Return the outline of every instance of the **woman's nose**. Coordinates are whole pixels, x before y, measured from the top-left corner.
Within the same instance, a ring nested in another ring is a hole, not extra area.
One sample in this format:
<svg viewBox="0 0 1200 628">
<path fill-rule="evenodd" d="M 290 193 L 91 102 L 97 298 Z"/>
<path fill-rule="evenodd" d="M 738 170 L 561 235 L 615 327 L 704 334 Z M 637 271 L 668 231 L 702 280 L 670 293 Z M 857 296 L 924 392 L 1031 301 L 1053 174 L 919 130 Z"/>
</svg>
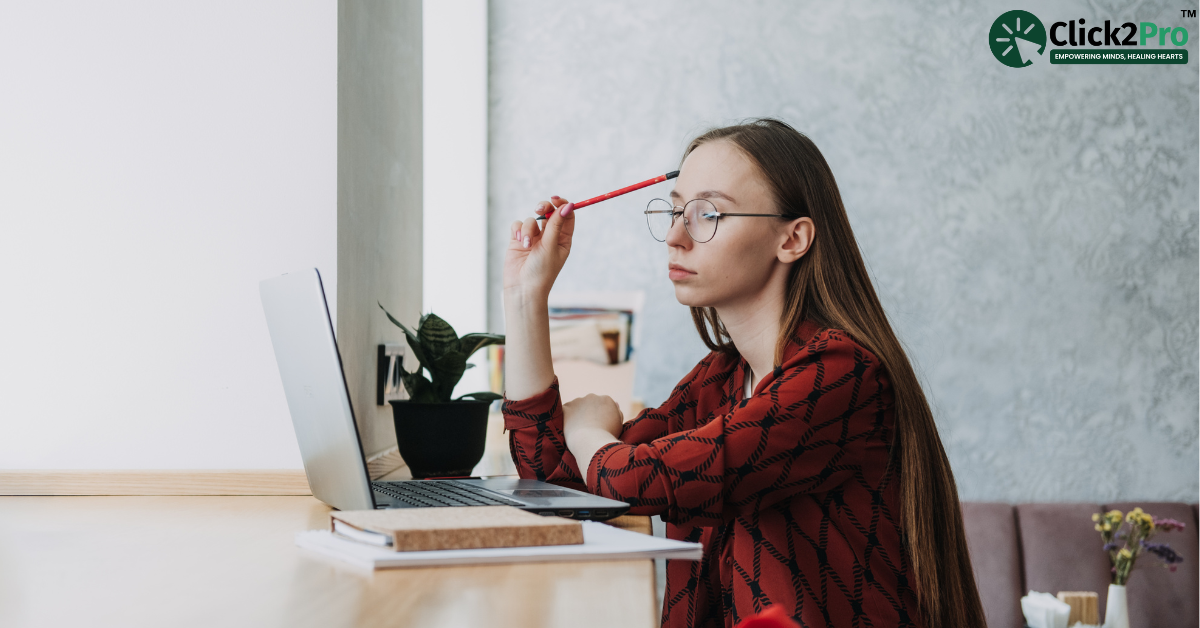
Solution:
<svg viewBox="0 0 1200 628">
<path fill-rule="evenodd" d="M 667 234 L 665 241 L 669 246 L 677 246 L 687 248 L 691 246 L 694 242 L 687 232 L 685 226 L 683 216 L 679 216 L 674 221 Z"/>
</svg>

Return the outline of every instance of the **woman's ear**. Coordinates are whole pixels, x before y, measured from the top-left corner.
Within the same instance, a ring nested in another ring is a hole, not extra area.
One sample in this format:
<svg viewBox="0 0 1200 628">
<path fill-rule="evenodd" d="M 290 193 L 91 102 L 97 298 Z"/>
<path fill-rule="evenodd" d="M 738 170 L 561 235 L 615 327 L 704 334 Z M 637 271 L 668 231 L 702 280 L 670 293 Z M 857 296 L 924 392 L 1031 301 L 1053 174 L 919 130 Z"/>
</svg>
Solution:
<svg viewBox="0 0 1200 628">
<path fill-rule="evenodd" d="M 781 244 L 777 252 L 777 258 L 784 263 L 792 263 L 804 256 L 810 248 L 815 236 L 815 225 L 810 217 L 801 217 L 787 223 L 783 232 L 786 237 Z"/>
</svg>

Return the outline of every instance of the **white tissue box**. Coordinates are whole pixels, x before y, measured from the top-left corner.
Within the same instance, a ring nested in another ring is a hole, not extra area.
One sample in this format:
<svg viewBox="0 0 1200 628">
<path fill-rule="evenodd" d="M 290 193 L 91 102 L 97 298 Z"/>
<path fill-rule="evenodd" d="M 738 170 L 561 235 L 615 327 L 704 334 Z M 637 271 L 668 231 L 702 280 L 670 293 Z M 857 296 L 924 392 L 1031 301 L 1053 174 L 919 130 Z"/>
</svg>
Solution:
<svg viewBox="0 0 1200 628">
<path fill-rule="evenodd" d="M 1069 605 L 1057 599 L 1057 597 L 1048 593 L 1038 592 L 1031 590 L 1028 595 L 1021 598 L 1021 606 L 1025 621 L 1029 628 L 1068 628 L 1067 624 L 1071 609 Z"/>
</svg>

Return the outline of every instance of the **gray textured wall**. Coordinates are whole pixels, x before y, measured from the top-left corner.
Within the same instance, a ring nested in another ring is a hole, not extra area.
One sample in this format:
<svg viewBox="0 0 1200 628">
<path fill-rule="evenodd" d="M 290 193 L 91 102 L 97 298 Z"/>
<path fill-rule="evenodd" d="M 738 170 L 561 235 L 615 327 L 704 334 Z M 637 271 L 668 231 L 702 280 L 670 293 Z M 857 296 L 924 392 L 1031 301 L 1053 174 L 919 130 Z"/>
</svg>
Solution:
<svg viewBox="0 0 1200 628">
<path fill-rule="evenodd" d="M 383 342 L 403 342 L 403 332 L 386 320 L 376 303 L 381 302 L 401 320 L 414 325 L 421 314 L 422 284 L 422 2 L 418 0 L 379 2 L 364 0 L 340 0 L 338 4 L 338 78 L 337 339 L 365 454 L 370 456 L 397 445 L 390 406 L 376 406 L 376 346 Z"/>
<path fill-rule="evenodd" d="M 965 499 L 1039 500 L 1196 499 L 1198 490 L 1198 129 L 1197 20 L 1182 20 L 1175 4 L 1142 3 L 1136 10 L 1081 2 L 1041 2 L 1034 12 L 1046 23 L 1068 19 L 1152 21 L 1191 30 L 1187 66 L 1050 66 L 1045 55 L 1029 68 L 1009 69 L 992 58 L 985 41 L 992 21 L 1012 4 L 751 2 L 493 2 L 490 8 L 490 327 L 503 329 L 498 287 L 507 226 L 552 193 L 579 200 L 674 168 L 688 139 L 708 127 L 760 115 L 780 116 L 814 139 L 836 174 L 857 236 L 886 308 L 925 383 Z M 666 275 L 666 246 L 650 239 L 640 213 L 647 199 L 670 191 L 665 185 L 580 211 L 574 251 L 560 279 L 560 287 L 647 291 L 644 337 L 636 392 L 654 406 L 705 352 Z"/>
</svg>

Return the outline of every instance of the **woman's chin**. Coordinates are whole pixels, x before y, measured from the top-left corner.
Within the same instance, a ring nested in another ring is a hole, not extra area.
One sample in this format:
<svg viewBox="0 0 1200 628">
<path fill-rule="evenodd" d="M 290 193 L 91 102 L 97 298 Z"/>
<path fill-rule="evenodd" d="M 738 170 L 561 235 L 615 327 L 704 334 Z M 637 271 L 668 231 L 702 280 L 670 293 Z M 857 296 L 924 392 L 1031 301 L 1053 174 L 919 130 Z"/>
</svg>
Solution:
<svg viewBox="0 0 1200 628">
<path fill-rule="evenodd" d="M 692 287 L 675 283 L 675 293 L 677 301 L 682 305 L 690 307 L 707 307 L 708 301 Z"/>
</svg>

